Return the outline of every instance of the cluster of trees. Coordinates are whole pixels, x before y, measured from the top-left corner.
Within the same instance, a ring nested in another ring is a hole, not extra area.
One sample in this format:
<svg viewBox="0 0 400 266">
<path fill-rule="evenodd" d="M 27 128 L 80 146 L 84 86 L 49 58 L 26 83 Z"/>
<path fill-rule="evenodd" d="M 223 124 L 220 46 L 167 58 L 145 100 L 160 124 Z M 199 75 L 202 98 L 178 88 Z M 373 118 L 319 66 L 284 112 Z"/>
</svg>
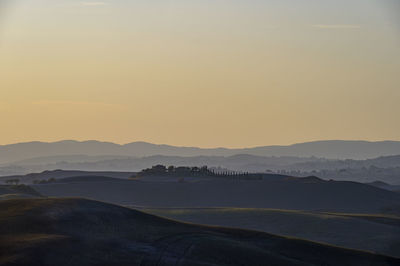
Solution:
<svg viewBox="0 0 400 266">
<path fill-rule="evenodd" d="M 166 176 L 189 177 L 195 176 L 204 177 L 220 177 L 244 179 L 262 179 L 262 176 L 257 174 L 244 173 L 232 171 L 216 171 L 207 167 L 207 166 L 198 167 L 178 166 L 180 167 L 171 166 L 167 167 L 163 165 L 156 165 L 152 167 L 145 169 L 138 173 L 136 177 L 151 176 Z"/>
<path fill-rule="evenodd" d="M 152 167 L 145 169 L 138 173 L 139 176 L 160 175 L 164 176 L 166 175 L 170 176 L 187 175 L 210 175 L 212 171 L 208 169 L 207 166 L 200 167 L 190 167 L 182 166 L 178 167 L 172 166 L 167 167 L 163 165 L 156 165 Z"/>
</svg>

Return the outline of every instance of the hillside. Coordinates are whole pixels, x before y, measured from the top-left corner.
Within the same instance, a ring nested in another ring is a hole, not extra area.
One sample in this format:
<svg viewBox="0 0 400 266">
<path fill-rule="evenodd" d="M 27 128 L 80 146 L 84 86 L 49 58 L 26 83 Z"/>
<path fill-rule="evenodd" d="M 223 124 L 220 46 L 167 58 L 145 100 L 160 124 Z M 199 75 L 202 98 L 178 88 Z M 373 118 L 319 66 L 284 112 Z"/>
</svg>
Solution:
<svg viewBox="0 0 400 266">
<path fill-rule="evenodd" d="M 365 183 L 367 184 L 376 187 L 384 189 L 391 191 L 400 192 L 400 185 L 391 185 L 384 182 L 378 181 L 373 181 L 375 182 Z"/>
<path fill-rule="evenodd" d="M 234 208 L 164 208 L 162 209 L 143 209 L 145 212 L 182 221 L 195 223 L 230 227 L 262 231 L 273 234 L 282 235 L 326 243 L 337 246 L 362 250 L 366 250 L 392 256 L 400 257 L 400 217 L 384 215 L 364 215 L 331 213 L 268 209 Z"/>
<path fill-rule="evenodd" d="M 200 167 L 206 165 L 211 168 L 223 170 L 241 171 L 263 173 L 277 173 L 294 176 L 303 176 L 316 175 L 325 179 L 344 180 L 362 182 L 372 182 L 377 180 L 396 185 L 400 185 L 400 155 L 379 157 L 365 160 L 338 160 L 313 157 L 276 156 L 260 156 L 245 154 L 238 154 L 230 156 L 189 156 L 191 157 L 156 155 L 143 157 L 123 156 L 89 156 L 77 155 L 61 156 L 41 157 L 15 162 L 11 164 L 0 165 L 0 179 L 5 176 L 19 175 L 20 176 L 29 173 L 37 173 L 45 171 L 61 169 L 71 173 L 77 170 L 84 171 L 91 171 L 107 173 L 102 175 L 112 175 L 112 171 L 124 173 L 132 173 L 158 164 L 180 166 L 195 166 Z M 29 179 L 29 176 L 23 176 L 24 179 Z M 60 172 L 59 175 L 64 174 Z"/>
<path fill-rule="evenodd" d="M 0 177 L 0 182 L 5 181 L 11 179 L 18 179 L 22 183 L 27 183 L 31 184 L 35 181 L 43 180 L 56 179 L 69 178 L 83 176 L 102 176 L 112 178 L 120 178 L 125 179 L 131 177 L 135 172 L 124 172 L 102 171 L 88 171 L 66 170 L 53 170 L 51 171 L 47 170 L 39 173 L 31 173 L 23 175 L 19 175 L 7 176 Z"/>
<path fill-rule="evenodd" d="M 88 175 L 89 176 L 83 175 L 85 176 L 76 176 L 63 178 L 55 180 L 54 183 L 67 183 L 86 182 L 117 182 L 120 180 L 119 179 L 106 176 L 102 176 Z"/>
<path fill-rule="evenodd" d="M 157 181 L 125 180 L 121 179 L 111 182 L 50 183 L 45 185 L 32 185 L 35 189 L 45 196 L 60 197 L 84 197 L 118 204 L 148 207 L 182 207 L 186 208 L 201 207 L 269 208 L 303 210 L 310 210 L 358 213 L 400 213 L 400 194 L 360 183 L 341 181 L 326 181 L 313 177 L 307 178 L 264 178 L 264 180 L 244 181 L 217 179 L 197 179 L 197 181 L 187 180 L 180 182 L 169 182 Z"/>
<path fill-rule="evenodd" d="M 42 199 L 38 200 L 9 200 L 0 202 L 0 265 L 159 265 L 272 265 L 398 265 L 400 260 L 375 254 L 323 245 L 312 242 L 276 236 L 261 232 L 186 224 L 164 219 L 137 211 L 109 204 L 81 199 Z"/>
<path fill-rule="evenodd" d="M 33 198 L 42 197 L 42 195 L 32 188 L 28 186 L 24 185 L 0 185 L 0 200 L 12 199 L 23 198 Z"/>
</svg>

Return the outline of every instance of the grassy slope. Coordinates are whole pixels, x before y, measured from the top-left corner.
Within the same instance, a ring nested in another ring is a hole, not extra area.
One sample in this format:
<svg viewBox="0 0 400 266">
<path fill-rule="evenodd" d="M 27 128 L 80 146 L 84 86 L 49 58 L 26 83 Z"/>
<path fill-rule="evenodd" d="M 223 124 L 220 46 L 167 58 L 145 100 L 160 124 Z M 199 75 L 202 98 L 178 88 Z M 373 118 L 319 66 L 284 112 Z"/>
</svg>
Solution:
<svg viewBox="0 0 400 266">
<path fill-rule="evenodd" d="M 0 176 L 0 184 L 7 180 L 12 179 L 19 179 L 21 183 L 30 184 L 35 180 L 47 180 L 51 178 L 59 179 L 72 177 L 87 176 L 104 176 L 112 178 L 117 178 L 126 179 L 130 177 L 136 173 L 132 172 L 124 172 L 102 171 L 87 171 L 65 170 L 53 170 L 49 171 L 45 171 L 38 173 L 31 173 L 24 175 Z"/>
<path fill-rule="evenodd" d="M 300 211 L 265 209 L 218 208 L 196 208 L 188 209 L 166 208 L 164 209 L 143 209 L 144 211 L 161 216 L 188 222 L 248 229 L 263 231 L 274 234 L 290 236 L 326 243 L 343 247 L 359 249 L 372 251 L 393 256 L 400 256 L 400 217 L 385 215 L 360 215 L 352 214 L 320 213 Z"/>
<path fill-rule="evenodd" d="M 267 208 L 309 210 L 318 210 L 354 213 L 370 213 L 387 212 L 400 213 L 400 194 L 388 191 L 363 184 L 351 182 L 322 181 L 305 179 L 301 180 L 290 179 L 284 180 L 247 181 L 207 180 L 200 182 L 143 182 L 135 180 L 124 180 L 108 182 L 84 182 L 64 184 L 51 184 L 32 186 L 45 196 L 68 197 L 72 196 L 89 198 L 124 205 L 131 205 L 149 207 L 231 207 L 254 208 Z"/>
<path fill-rule="evenodd" d="M 165 265 L 334 265 L 398 265 L 400 261 L 392 258 L 357 251 L 338 248 L 301 240 L 284 238 L 260 232 L 185 224 L 161 218 L 126 208 L 94 201 L 79 199 L 31 199 L 29 200 L 8 200 L 0 202 L 0 265 Z"/>
<path fill-rule="evenodd" d="M 42 197 L 42 195 L 32 188 L 32 187 L 24 185 L 0 185 L 0 200 L 10 199 L 21 198 L 33 198 Z"/>
<path fill-rule="evenodd" d="M 98 175 L 99 176 L 90 175 L 86 176 L 84 175 L 82 176 L 77 176 L 62 178 L 58 179 L 53 183 L 67 183 L 86 182 L 117 182 L 121 181 L 120 179 L 111 177 Z"/>
</svg>

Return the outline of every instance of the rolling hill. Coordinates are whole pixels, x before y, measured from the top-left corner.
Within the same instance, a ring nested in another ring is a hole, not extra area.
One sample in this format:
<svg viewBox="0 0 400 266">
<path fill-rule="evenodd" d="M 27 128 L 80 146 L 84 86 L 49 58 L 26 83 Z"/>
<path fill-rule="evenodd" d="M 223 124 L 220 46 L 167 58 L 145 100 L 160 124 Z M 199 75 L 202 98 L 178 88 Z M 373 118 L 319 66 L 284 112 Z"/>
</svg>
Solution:
<svg viewBox="0 0 400 266">
<path fill-rule="evenodd" d="M 0 185 L 0 200 L 12 199 L 23 198 L 35 198 L 42 197 L 42 195 L 32 188 L 28 186 L 24 185 Z"/>
<path fill-rule="evenodd" d="M 153 214 L 181 221 L 202 224 L 230 227 L 263 231 L 268 233 L 293 237 L 319 242 L 325 243 L 337 246 L 362 250 L 366 250 L 392 256 L 400 257 L 400 217 L 385 215 L 376 215 L 370 214 L 366 215 L 299 211 L 270 209 L 232 208 L 164 208 L 162 209 L 141 209 L 144 211 Z"/>
<path fill-rule="evenodd" d="M 116 179 L 96 182 L 81 180 L 83 182 L 63 183 L 53 183 L 42 185 L 32 185 L 34 189 L 46 196 L 57 197 L 83 197 L 123 205 L 150 207 L 181 207 L 185 208 L 204 207 L 266 208 L 342 212 L 353 213 L 400 213 L 400 194 L 361 183 L 342 181 L 325 181 L 315 177 L 301 178 L 286 177 L 282 176 L 278 178 L 274 176 L 270 178 L 266 177 L 262 180 L 244 181 L 220 179 L 209 179 L 185 180 L 181 182 L 162 181 L 158 180 L 130 180 Z"/>
<path fill-rule="evenodd" d="M 187 224 L 165 219 L 134 210 L 104 203 L 81 199 L 38 199 L 36 200 L 8 200 L 0 202 L 0 265 L 120 265 L 226 265 L 380 265 L 398 265 L 400 260 L 370 253 L 323 245 L 307 241 L 276 236 L 261 232 Z"/>
<path fill-rule="evenodd" d="M 77 176 L 67 177 L 55 180 L 54 183 L 68 183 L 87 182 L 117 182 L 121 179 L 105 176 L 83 175 L 85 176 Z"/>
<path fill-rule="evenodd" d="M 19 179 L 21 183 L 27 183 L 31 184 L 36 180 L 59 179 L 77 177 L 86 176 L 100 176 L 112 178 L 120 178 L 125 179 L 131 177 L 135 172 L 124 172 L 102 171 L 88 171 L 66 170 L 55 170 L 49 171 L 48 170 L 38 173 L 32 173 L 23 175 L 19 175 L 7 176 L 0 177 L 0 182 L 3 181 L 3 182 L 10 179 Z"/>
</svg>

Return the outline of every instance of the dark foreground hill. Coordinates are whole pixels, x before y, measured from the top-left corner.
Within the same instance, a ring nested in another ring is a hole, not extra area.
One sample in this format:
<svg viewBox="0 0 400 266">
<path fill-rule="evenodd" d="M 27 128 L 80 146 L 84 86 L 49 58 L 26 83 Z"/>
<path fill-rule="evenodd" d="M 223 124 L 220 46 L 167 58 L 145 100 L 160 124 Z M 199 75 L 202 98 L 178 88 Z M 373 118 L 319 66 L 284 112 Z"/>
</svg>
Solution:
<svg viewBox="0 0 400 266">
<path fill-rule="evenodd" d="M 0 202 L 0 265 L 152 265 L 315 265 L 399 265 L 400 260 L 375 254 L 323 245 L 312 242 L 276 236 L 261 232 L 186 224 L 168 220 L 126 208 L 94 201 L 79 199 L 37 199 L 33 200 L 9 200 Z"/>
</svg>

